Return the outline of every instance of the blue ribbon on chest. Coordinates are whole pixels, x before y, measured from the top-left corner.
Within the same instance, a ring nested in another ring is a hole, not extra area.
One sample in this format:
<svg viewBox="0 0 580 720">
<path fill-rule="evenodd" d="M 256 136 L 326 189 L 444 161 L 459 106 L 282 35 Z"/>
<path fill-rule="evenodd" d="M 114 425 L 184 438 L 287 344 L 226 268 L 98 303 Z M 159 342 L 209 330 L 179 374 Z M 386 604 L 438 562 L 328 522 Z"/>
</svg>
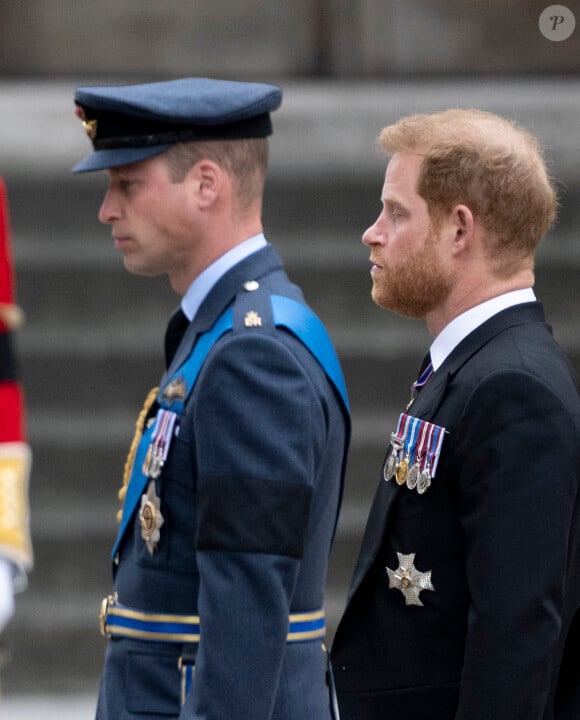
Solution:
<svg viewBox="0 0 580 720">
<path fill-rule="evenodd" d="M 347 417 L 350 413 L 346 386 L 340 365 L 331 341 L 323 324 L 309 308 L 296 300 L 281 295 L 270 295 L 274 326 L 286 328 L 297 337 L 316 359 L 339 394 Z M 181 416 L 188 398 L 192 391 L 204 362 L 215 343 L 224 335 L 234 328 L 234 311 L 231 306 L 217 320 L 211 329 L 200 336 L 187 360 L 180 367 L 161 387 L 157 396 L 157 402 L 161 409 Z M 122 538 L 150 478 L 143 470 L 152 442 L 155 423 L 144 431 L 137 450 L 126 493 L 120 527 L 112 552 L 112 558 L 116 555 Z"/>
</svg>

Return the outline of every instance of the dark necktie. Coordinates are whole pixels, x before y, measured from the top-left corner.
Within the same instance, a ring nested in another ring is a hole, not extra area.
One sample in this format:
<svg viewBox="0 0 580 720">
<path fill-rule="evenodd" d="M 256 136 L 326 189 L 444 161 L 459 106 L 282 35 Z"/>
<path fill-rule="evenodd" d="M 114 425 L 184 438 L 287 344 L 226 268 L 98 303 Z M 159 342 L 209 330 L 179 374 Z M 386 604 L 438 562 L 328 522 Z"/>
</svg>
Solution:
<svg viewBox="0 0 580 720">
<path fill-rule="evenodd" d="M 165 337 L 165 348 L 166 366 L 169 367 L 189 322 L 186 316 L 180 308 L 174 314 L 171 318 L 168 325 Z"/>
</svg>

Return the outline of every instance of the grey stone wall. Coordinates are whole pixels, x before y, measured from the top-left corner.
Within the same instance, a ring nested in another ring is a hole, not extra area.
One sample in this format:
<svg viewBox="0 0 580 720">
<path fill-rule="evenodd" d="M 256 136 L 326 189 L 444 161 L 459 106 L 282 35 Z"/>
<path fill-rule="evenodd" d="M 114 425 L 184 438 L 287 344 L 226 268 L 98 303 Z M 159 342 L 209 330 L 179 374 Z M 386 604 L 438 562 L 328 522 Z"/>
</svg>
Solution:
<svg viewBox="0 0 580 720">
<path fill-rule="evenodd" d="M 507 75 L 519 73 L 574 73 L 580 71 L 579 30 L 567 41 L 552 42 L 541 35 L 537 20 L 551 0 L 490 0 L 469 2 L 458 0 L 268 0 L 0 0 L 0 76 L 36 77 L 113 75 L 163 77 L 174 75 L 197 75 L 249 77 L 300 76 L 345 77 L 378 77 L 443 74 Z M 580 21 L 580 1 L 566 0 L 566 4 Z"/>
</svg>

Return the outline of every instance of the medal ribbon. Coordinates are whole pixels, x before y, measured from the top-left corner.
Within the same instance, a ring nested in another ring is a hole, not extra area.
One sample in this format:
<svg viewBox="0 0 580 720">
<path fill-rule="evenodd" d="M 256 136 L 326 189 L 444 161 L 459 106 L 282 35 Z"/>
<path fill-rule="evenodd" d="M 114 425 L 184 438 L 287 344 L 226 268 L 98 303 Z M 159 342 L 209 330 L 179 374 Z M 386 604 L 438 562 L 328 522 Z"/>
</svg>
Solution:
<svg viewBox="0 0 580 720">
<path fill-rule="evenodd" d="M 404 428 L 406 421 L 408 417 L 405 413 L 401 413 L 398 421 L 397 428 L 395 433 L 391 433 L 391 442 L 398 441 L 396 445 L 400 444 L 404 444 L 405 433 Z"/>
<path fill-rule="evenodd" d="M 433 455 L 432 461 L 433 463 L 431 472 L 431 476 L 434 477 L 435 475 L 439 459 L 443 440 L 444 436 L 444 428 L 435 425 L 436 429 L 436 436 L 434 440 L 434 447 L 432 455 Z"/>
<path fill-rule="evenodd" d="M 412 418 L 411 432 L 408 443 L 406 443 L 405 449 L 405 453 L 408 458 L 409 456 L 411 462 L 413 455 L 417 437 L 418 433 L 416 432 L 417 428 L 423 422 L 418 418 Z"/>
<path fill-rule="evenodd" d="M 418 440 L 416 461 L 414 462 L 419 463 L 419 470 L 421 471 L 423 468 L 424 456 L 424 452 L 426 440 L 429 430 L 429 423 L 421 422 L 419 439 Z"/>
<path fill-rule="evenodd" d="M 160 409 L 158 410 L 152 435 L 151 447 L 152 459 L 158 467 L 162 467 L 167 458 L 174 430 L 177 414 L 171 411 Z"/>
<path fill-rule="evenodd" d="M 430 362 L 421 374 L 419 378 L 413 383 L 411 387 L 412 391 L 415 391 L 421 388 L 427 383 L 434 371 L 432 363 Z"/>
<path fill-rule="evenodd" d="M 431 448 L 433 437 L 434 430 L 436 426 L 430 423 L 425 423 L 426 430 L 425 435 L 425 455 L 422 457 L 420 469 L 422 472 L 428 467 L 431 457 Z"/>
</svg>

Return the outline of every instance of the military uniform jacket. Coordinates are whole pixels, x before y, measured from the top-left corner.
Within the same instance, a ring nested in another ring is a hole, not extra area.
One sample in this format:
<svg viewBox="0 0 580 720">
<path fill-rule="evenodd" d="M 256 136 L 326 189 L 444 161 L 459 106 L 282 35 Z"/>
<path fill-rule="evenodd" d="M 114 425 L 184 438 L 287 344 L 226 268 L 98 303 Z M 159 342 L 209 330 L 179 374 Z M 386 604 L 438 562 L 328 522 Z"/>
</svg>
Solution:
<svg viewBox="0 0 580 720">
<path fill-rule="evenodd" d="M 578 392 L 569 365 L 553 339 L 539 303 L 526 303 L 498 313 L 464 339 L 424 386 L 408 413 L 446 428 L 437 473 L 425 495 L 381 479 L 368 520 L 346 610 L 337 631 L 332 654 L 342 720 L 396 720 L 402 717 L 425 720 L 572 720 L 580 717 L 580 557 L 579 553 L 580 411 Z M 404 594 L 396 587 L 390 588 L 386 568 L 398 569 L 399 554 L 414 554 L 414 568 L 430 575 L 434 590 L 423 589 L 419 596 L 423 606 L 406 605 Z"/>
<path fill-rule="evenodd" d="M 114 566 L 115 588 L 120 604 L 142 611 L 200 616 L 200 641 L 195 650 L 195 674 L 184 705 L 178 663 L 184 649 L 180 644 L 113 637 L 108 643 L 97 714 L 100 720 L 177 717 L 189 720 L 309 720 L 330 718 L 325 656 L 320 641 L 287 643 L 289 615 L 322 609 L 328 559 L 341 497 L 341 480 L 350 425 L 338 395 L 315 358 L 294 335 L 271 325 L 265 306 L 258 308 L 262 322 L 245 328 L 244 315 L 252 310 L 252 293 L 243 291 L 244 283 L 255 280 L 263 290 L 304 302 L 299 289 L 290 283 L 273 248 L 268 246 L 236 265 L 213 288 L 187 330 L 167 373 L 168 378 L 181 365 L 202 333 L 208 330 L 227 307 L 234 306 L 234 329 L 217 341 L 207 356 L 186 406 L 156 488 L 164 521 L 156 551 L 148 553 L 136 511 L 120 540 Z"/>
</svg>

